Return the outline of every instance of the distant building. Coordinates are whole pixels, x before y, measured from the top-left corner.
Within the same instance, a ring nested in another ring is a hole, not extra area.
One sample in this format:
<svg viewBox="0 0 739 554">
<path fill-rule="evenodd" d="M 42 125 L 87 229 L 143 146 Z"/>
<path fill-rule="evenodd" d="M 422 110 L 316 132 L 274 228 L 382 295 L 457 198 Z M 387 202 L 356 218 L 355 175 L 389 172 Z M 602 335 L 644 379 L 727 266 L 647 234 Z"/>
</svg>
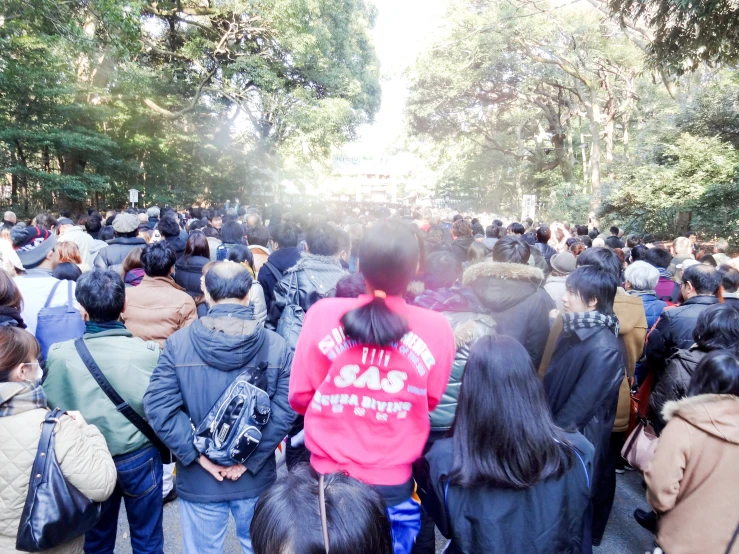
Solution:
<svg viewBox="0 0 739 554">
<path fill-rule="evenodd" d="M 332 167 L 338 175 L 337 179 L 344 190 L 353 190 L 356 202 L 370 201 L 380 203 L 385 202 L 397 203 L 398 178 L 405 174 L 403 170 L 392 156 L 351 156 L 339 154 L 332 156 Z"/>
</svg>

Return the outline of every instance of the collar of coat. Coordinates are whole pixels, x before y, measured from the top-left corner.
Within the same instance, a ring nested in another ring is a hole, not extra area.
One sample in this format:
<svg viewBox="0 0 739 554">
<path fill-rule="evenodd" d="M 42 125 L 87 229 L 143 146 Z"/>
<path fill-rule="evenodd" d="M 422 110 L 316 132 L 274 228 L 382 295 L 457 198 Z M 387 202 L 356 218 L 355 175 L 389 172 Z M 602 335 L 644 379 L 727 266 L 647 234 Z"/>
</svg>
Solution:
<svg viewBox="0 0 739 554">
<path fill-rule="evenodd" d="M 305 253 L 301 253 L 301 257 L 297 264 L 292 268 L 291 268 L 286 272 L 291 272 L 299 270 L 309 266 L 317 266 L 326 265 L 335 266 L 341 269 L 343 269 L 339 258 L 335 256 L 324 256 L 303 252 Z"/>
<path fill-rule="evenodd" d="M 152 277 L 145 275 L 140 285 L 146 283 L 156 286 L 162 286 L 162 285 L 171 287 L 181 291 L 185 291 L 185 288 L 179 285 L 174 281 L 172 277 L 166 276 L 168 277 L 157 276 L 159 277 Z"/>
<path fill-rule="evenodd" d="M 468 267 L 464 272 L 463 277 L 463 284 L 468 285 L 473 282 L 482 277 L 490 277 L 498 279 L 533 283 L 538 287 L 544 282 L 545 277 L 543 271 L 536 267 L 522 264 L 508 263 L 489 261 L 484 261 Z"/>
<path fill-rule="evenodd" d="M 662 411 L 664 420 L 669 421 L 681 410 L 706 404 L 728 400 L 737 400 L 736 395 L 726 394 L 702 394 L 691 397 L 687 397 L 679 400 L 666 402 Z"/>
</svg>

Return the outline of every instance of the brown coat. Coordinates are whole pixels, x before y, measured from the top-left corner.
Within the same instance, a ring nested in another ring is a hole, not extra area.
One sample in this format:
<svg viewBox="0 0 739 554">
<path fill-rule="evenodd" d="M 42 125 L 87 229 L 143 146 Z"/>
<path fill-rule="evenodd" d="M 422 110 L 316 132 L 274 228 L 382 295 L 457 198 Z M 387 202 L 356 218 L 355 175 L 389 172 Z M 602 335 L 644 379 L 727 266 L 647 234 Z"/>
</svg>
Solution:
<svg viewBox="0 0 739 554">
<path fill-rule="evenodd" d="M 619 393 L 618 409 L 614 426 L 614 432 L 625 432 L 628 428 L 630 403 L 630 391 L 629 380 L 633 377 L 636 363 L 642 355 L 647 331 L 646 317 L 641 298 L 628 295 L 623 289 L 619 288 L 614 301 L 614 312 L 619 321 L 619 338 L 624 348 L 627 375 L 623 381 Z M 543 378 L 550 362 L 558 338 L 562 330 L 562 317 L 558 315 L 550 332 L 538 374 Z"/>
<path fill-rule="evenodd" d="M 724 554 L 739 521 L 739 397 L 732 395 L 711 395 L 707 394 L 666 403 L 663 414 L 668 423 L 662 433 L 654 456 L 645 473 L 648 503 L 661 515 L 658 527 L 657 542 L 668 554 Z M 730 553 L 739 554 L 739 542 L 735 542 Z"/>
<path fill-rule="evenodd" d="M 126 289 L 126 307 L 121 317 L 127 328 L 133 335 L 147 341 L 157 341 L 163 349 L 166 339 L 176 331 L 188 326 L 197 319 L 197 311 L 195 303 L 191 296 L 187 293 L 169 277 L 153 277 L 145 276 L 138 286 Z"/>
</svg>

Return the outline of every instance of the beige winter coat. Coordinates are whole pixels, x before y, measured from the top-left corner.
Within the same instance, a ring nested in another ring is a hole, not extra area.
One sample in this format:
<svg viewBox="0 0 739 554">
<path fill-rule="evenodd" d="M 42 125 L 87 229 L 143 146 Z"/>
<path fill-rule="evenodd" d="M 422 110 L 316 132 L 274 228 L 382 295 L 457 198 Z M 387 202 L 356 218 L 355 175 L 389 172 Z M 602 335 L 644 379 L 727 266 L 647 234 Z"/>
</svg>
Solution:
<svg viewBox="0 0 739 554">
<path fill-rule="evenodd" d="M 35 409 L 10 416 L 0 417 L 0 554 L 16 552 L 15 545 L 17 533 L 28 490 L 31 471 L 40 437 L 40 426 L 47 413 L 46 409 Z M 68 416 L 62 416 L 55 437 L 55 454 L 65 478 L 91 500 L 102 502 L 112 494 L 116 483 L 117 474 L 113 460 L 108 451 L 105 440 L 96 426 L 88 425 L 82 429 Z M 49 554 L 79 554 L 83 553 L 84 535 L 68 543 L 43 552 Z"/>
<path fill-rule="evenodd" d="M 654 456 L 645 473 L 648 488 L 647 500 L 660 515 L 657 538 L 658 545 L 668 554 L 724 554 L 739 522 L 739 397 L 731 395 L 701 395 L 665 404 L 663 415 L 668 423 L 662 433 Z M 731 550 L 731 554 L 739 554 L 739 540 Z"/>
</svg>

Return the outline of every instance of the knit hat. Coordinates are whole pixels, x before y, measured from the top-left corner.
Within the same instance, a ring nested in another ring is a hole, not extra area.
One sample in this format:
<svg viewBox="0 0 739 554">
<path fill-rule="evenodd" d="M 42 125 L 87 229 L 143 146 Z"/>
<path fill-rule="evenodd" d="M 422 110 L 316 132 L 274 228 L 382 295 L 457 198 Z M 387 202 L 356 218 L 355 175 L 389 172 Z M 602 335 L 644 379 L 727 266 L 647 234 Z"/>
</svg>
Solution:
<svg viewBox="0 0 739 554">
<path fill-rule="evenodd" d="M 131 233 L 137 230 L 139 225 L 137 216 L 127 213 L 123 213 L 116 216 L 112 224 L 114 230 L 118 233 Z"/>
<path fill-rule="evenodd" d="M 64 225 L 74 225 L 74 223 L 71 219 L 64 217 L 65 218 L 60 218 L 57 222 L 59 226 Z"/>
<path fill-rule="evenodd" d="M 576 268 L 576 257 L 570 252 L 565 251 L 554 255 L 550 259 L 550 264 L 553 270 L 563 274 L 568 274 L 573 272 Z"/>
<path fill-rule="evenodd" d="M 35 227 L 30 227 L 20 228 L 16 226 L 11 231 L 11 236 L 13 243 L 13 247 L 23 265 L 27 269 L 31 269 L 41 264 L 46 257 L 48 253 L 52 251 L 56 245 L 56 237 L 47 230 L 43 228 Z"/>
</svg>

